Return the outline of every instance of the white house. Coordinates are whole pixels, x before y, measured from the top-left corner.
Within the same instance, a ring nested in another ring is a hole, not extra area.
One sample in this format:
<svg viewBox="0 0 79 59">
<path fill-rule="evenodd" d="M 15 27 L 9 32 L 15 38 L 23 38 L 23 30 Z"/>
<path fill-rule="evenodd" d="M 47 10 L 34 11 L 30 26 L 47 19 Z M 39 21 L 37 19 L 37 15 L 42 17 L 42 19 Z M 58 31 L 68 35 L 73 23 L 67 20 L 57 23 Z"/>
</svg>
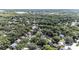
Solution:
<svg viewBox="0 0 79 59">
<path fill-rule="evenodd" d="M 17 45 L 17 43 L 14 43 L 10 46 L 15 49 Z"/>
<path fill-rule="evenodd" d="M 17 43 L 21 42 L 21 39 L 17 39 L 16 41 Z"/>
<path fill-rule="evenodd" d="M 29 48 L 24 48 L 21 50 L 29 50 Z"/>
<path fill-rule="evenodd" d="M 73 22 L 72 21 L 71 26 L 75 26 L 79 24 L 79 21 L 78 23 L 76 19 L 75 22 Z"/>
</svg>

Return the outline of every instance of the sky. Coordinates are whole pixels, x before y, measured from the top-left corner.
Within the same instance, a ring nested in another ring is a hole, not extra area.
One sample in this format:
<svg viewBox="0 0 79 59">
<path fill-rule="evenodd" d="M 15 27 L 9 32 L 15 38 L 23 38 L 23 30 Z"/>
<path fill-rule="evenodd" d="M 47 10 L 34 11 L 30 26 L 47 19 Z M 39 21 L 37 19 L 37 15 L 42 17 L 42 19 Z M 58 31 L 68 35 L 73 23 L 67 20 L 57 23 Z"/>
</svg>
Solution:
<svg viewBox="0 0 79 59">
<path fill-rule="evenodd" d="M 55 9 L 74 9 L 72 8 L 78 9 L 79 4 L 79 0 L 0 0 L 0 8 L 3 9 L 52 9 L 50 8 Z"/>
</svg>

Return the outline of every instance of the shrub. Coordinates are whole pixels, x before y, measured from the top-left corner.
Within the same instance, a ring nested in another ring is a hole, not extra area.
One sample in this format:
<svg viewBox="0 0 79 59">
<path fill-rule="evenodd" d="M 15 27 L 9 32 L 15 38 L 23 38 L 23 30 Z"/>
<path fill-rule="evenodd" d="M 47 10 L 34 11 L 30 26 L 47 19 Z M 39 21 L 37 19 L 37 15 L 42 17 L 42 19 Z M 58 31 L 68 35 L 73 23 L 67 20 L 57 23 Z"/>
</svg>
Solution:
<svg viewBox="0 0 79 59">
<path fill-rule="evenodd" d="M 37 43 L 37 45 L 43 46 L 44 45 L 48 44 L 48 40 L 44 39 L 40 39 Z"/>
<path fill-rule="evenodd" d="M 10 45 L 10 40 L 9 42 L 8 37 L 0 36 L 0 49 L 5 49 L 9 47 Z"/>
<path fill-rule="evenodd" d="M 65 38 L 65 44 L 70 45 L 74 44 L 73 43 L 73 40 L 71 36 L 70 38 L 69 36 Z"/>
<path fill-rule="evenodd" d="M 44 45 L 43 48 L 43 50 L 56 50 L 56 48 L 52 47 L 49 45 Z"/>
<path fill-rule="evenodd" d="M 37 46 L 35 43 L 31 43 L 26 46 L 30 49 L 28 50 L 34 50 L 38 47 Z"/>
<path fill-rule="evenodd" d="M 53 40 L 56 44 L 57 43 L 61 40 L 59 36 L 54 36 L 52 42 Z"/>
<path fill-rule="evenodd" d="M 18 44 L 16 47 L 16 49 L 19 50 L 23 49 L 26 45 L 25 43 L 20 44 L 22 43 Z"/>
<path fill-rule="evenodd" d="M 32 38 L 31 38 L 30 42 L 35 43 L 37 43 L 39 39 L 39 37 L 34 37 Z"/>
</svg>

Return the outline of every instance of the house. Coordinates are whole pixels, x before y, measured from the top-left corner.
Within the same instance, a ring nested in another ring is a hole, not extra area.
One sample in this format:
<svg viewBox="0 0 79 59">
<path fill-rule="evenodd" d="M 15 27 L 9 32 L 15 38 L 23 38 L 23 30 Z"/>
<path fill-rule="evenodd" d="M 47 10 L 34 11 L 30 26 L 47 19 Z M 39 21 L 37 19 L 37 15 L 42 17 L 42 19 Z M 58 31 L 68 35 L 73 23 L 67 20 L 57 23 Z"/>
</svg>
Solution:
<svg viewBox="0 0 79 59">
<path fill-rule="evenodd" d="M 75 26 L 79 25 L 79 23 L 76 19 L 74 23 L 73 21 L 71 24 L 71 26 Z"/>
<path fill-rule="evenodd" d="M 31 23 L 29 21 L 25 21 L 29 24 Z"/>
<path fill-rule="evenodd" d="M 62 49 L 65 50 L 71 50 L 71 46 L 66 46 Z"/>
<path fill-rule="evenodd" d="M 21 36 L 22 39 L 26 38 L 24 37 L 26 36 Z"/>
<path fill-rule="evenodd" d="M 21 39 L 17 39 L 16 41 L 17 43 L 21 42 Z"/>
<path fill-rule="evenodd" d="M 5 49 L 8 50 L 12 50 L 9 48 Z"/>
<path fill-rule="evenodd" d="M 3 36 L 6 37 L 8 35 L 4 34 Z"/>
<path fill-rule="evenodd" d="M 29 50 L 29 48 L 24 48 L 21 50 Z"/>
<path fill-rule="evenodd" d="M 58 42 L 59 46 L 64 46 L 64 42 Z"/>
<path fill-rule="evenodd" d="M 65 36 L 62 34 L 60 34 L 60 37 L 63 38 Z"/>
<path fill-rule="evenodd" d="M 36 26 L 32 26 L 32 29 L 36 29 L 37 27 Z"/>
<path fill-rule="evenodd" d="M 14 43 L 10 46 L 15 49 L 17 45 L 17 43 Z"/>
</svg>

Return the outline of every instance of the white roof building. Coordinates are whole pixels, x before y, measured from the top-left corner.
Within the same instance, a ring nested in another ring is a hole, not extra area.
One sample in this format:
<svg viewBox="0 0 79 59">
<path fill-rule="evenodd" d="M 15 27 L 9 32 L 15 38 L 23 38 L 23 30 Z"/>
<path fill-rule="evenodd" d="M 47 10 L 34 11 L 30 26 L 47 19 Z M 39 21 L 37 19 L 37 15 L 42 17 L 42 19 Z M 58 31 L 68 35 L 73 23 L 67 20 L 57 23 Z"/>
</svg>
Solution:
<svg viewBox="0 0 79 59">
<path fill-rule="evenodd" d="M 76 19 L 75 22 L 73 22 L 72 21 L 71 26 L 75 26 L 79 24 L 79 21 L 78 23 Z"/>
<path fill-rule="evenodd" d="M 18 43 L 14 43 L 10 46 L 13 48 L 16 48 L 17 44 Z"/>
<path fill-rule="evenodd" d="M 64 42 L 58 42 L 59 46 L 63 46 L 62 45 L 64 46 Z"/>
<path fill-rule="evenodd" d="M 21 42 L 21 39 L 17 39 L 16 41 L 17 43 Z"/>
<path fill-rule="evenodd" d="M 21 50 L 29 50 L 29 48 L 24 48 Z"/>
<path fill-rule="evenodd" d="M 71 46 L 66 46 L 62 49 L 67 50 L 70 48 L 71 50 Z"/>
</svg>

